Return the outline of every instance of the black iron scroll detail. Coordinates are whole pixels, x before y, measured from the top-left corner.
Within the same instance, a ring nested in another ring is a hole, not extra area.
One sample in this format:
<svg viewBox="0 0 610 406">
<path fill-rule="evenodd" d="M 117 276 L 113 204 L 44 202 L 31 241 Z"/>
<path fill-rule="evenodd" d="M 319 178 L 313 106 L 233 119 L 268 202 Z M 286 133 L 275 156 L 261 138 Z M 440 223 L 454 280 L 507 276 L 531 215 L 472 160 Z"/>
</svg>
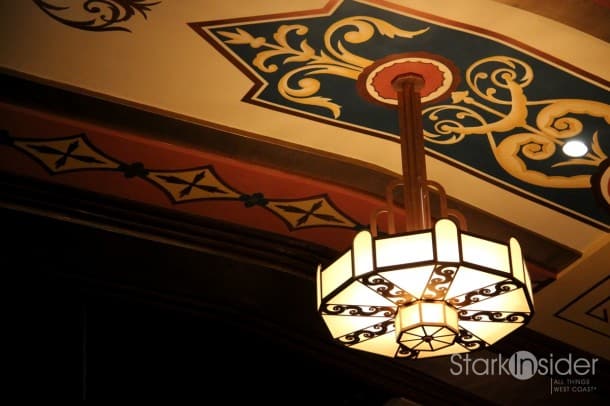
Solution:
<svg viewBox="0 0 610 406">
<path fill-rule="evenodd" d="M 353 332 L 337 338 L 340 343 L 347 345 L 353 345 L 358 343 L 364 341 L 380 336 L 393 331 L 394 329 L 394 319 L 390 319 L 382 322 Z"/>
<path fill-rule="evenodd" d="M 418 356 L 420 351 L 411 349 L 402 344 L 399 344 L 399 347 L 397 352 L 395 356 L 398 358 L 409 359 L 416 359 Z"/>
<path fill-rule="evenodd" d="M 492 285 L 487 286 L 477 290 L 472 291 L 463 295 L 457 296 L 448 300 L 451 305 L 461 307 L 475 303 L 518 289 L 519 287 L 514 281 L 508 280 L 504 280 Z"/>
<path fill-rule="evenodd" d="M 72 1 L 72 3 L 80 3 L 81 9 L 76 6 L 52 4 L 57 3 L 49 0 L 33 0 L 36 5 L 43 11 L 52 18 L 61 23 L 74 28 L 91 31 L 124 31 L 131 32 L 131 30 L 118 24 L 123 23 L 130 19 L 137 13 L 141 14 L 146 20 L 147 17 L 146 12 L 150 11 L 150 7 L 160 3 L 162 1 L 151 2 L 147 0 L 88 0 Z"/>
<path fill-rule="evenodd" d="M 396 307 L 386 306 L 367 306 L 353 305 L 331 304 L 325 304 L 322 310 L 324 314 L 333 315 L 362 316 L 394 317 Z"/>
<path fill-rule="evenodd" d="M 456 274 L 456 270 L 455 266 L 436 265 L 426 286 L 423 296 L 424 299 L 437 300 L 443 300 Z"/>
<path fill-rule="evenodd" d="M 459 320 L 464 321 L 498 322 L 521 323 L 525 322 L 526 320 L 530 318 L 530 313 L 524 312 L 510 312 L 488 311 L 466 310 L 458 310 L 458 316 Z"/>
<path fill-rule="evenodd" d="M 471 351 L 481 349 L 487 346 L 487 343 L 476 336 L 466 329 L 460 328 L 459 330 L 459 334 L 456 338 L 454 342 L 460 345 Z"/>
<path fill-rule="evenodd" d="M 362 277 L 359 281 L 385 298 L 398 305 L 402 305 L 417 300 L 414 296 L 398 287 L 393 283 L 379 275 L 375 274 L 372 274 Z"/>
</svg>

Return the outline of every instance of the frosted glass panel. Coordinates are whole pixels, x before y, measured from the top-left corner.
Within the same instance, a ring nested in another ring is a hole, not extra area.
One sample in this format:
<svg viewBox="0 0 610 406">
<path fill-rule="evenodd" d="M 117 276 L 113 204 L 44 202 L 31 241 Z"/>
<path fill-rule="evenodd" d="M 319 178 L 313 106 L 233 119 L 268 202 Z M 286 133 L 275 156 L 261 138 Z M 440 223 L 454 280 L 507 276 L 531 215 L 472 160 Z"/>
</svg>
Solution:
<svg viewBox="0 0 610 406">
<path fill-rule="evenodd" d="M 446 319 L 446 324 L 453 327 L 453 328 L 457 328 L 458 326 L 458 315 L 456 310 L 455 309 L 446 307 L 445 310 Z"/>
<path fill-rule="evenodd" d="M 506 279 L 506 277 L 493 274 L 487 273 L 462 266 L 458 270 L 448 291 L 446 297 L 448 299 L 497 283 Z"/>
<path fill-rule="evenodd" d="M 472 236 L 466 234 L 462 234 L 463 257 L 464 261 L 476 264 L 500 271 L 504 271 L 508 273 L 509 267 L 509 258 L 508 247 L 505 245 L 482 239 Z"/>
<path fill-rule="evenodd" d="M 510 247 L 511 257 L 511 265 L 513 269 L 513 275 L 521 282 L 525 283 L 525 271 L 523 265 L 523 260 L 521 248 L 519 242 L 515 238 L 511 238 L 509 243 Z"/>
<path fill-rule="evenodd" d="M 426 334 L 425 329 L 424 331 L 423 327 L 417 327 L 410 330 L 409 329 L 409 333 L 420 336 L 420 337 L 424 337 Z"/>
<path fill-rule="evenodd" d="M 395 335 L 393 331 L 390 333 L 386 334 L 352 345 L 350 348 L 371 352 L 390 357 L 394 357 L 398 349 L 398 345 L 395 340 Z"/>
<path fill-rule="evenodd" d="M 353 240 L 354 262 L 354 276 L 359 276 L 365 273 L 373 271 L 373 266 L 372 235 L 367 231 L 360 231 Z"/>
<path fill-rule="evenodd" d="M 523 325 L 522 323 L 492 322 L 462 321 L 460 325 L 482 339 L 489 344 L 492 344 Z"/>
<path fill-rule="evenodd" d="M 396 285 L 399 288 L 417 298 L 420 298 L 426 286 L 435 265 L 427 265 L 425 266 L 391 271 L 381 272 L 380 275 Z"/>
<path fill-rule="evenodd" d="M 325 297 L 338 287 L 349 279 L 352 275 L 352 270 L 351 251 L 348 251 L 327 268 L 321 272 L 322 296 Z"/>
<path fill-rule="evenodd" d="M 380 294 L 357 281 L 354 281 L 348 286 L 330 300 L 329 303 L 334 304 L 349 304 L 365 306 L 390 306 L 395 308 L 395 304 L 382 296 Z"/>
<path fill-rule="evenodd" d="M 449 343 L 441 341 L 434 340 L 429 343 L 433 350 L 437 350 L 437 349 L 445 346 Z"/>
<path fill-rule="evenodd" d="M 443 219 L 437 222 L 435 226 L 435 230 L 437 257 L 437 261 L 460 262 L 460 257 L 458 239 L 458 231 L 456 225 L 451 220 Z"/>
<path fill-rule="evenodd" d="M 456 334 L 456 333 L 452 331 L 445 327 L 441 327 L 434 335 L 435 339 L 437 339 L 447 341 L 447 340 L 452 341 Z M 456 325 L 457 323 L 457 318 L 456 320 Z"/>
<path fill-rule="evenodd" d="M 399 324 L 399 329 L 403 330 L 408 327 L 418 324 L 420 321 L 419 306 L 417 305 L 413 305 L 405 307 L 400 307 L 398 316 Z"/>
<path fill-rule="evenodd" d="M 489 299 L 482 300 L 478 302 L 462 307 L 463 309 L 470 310 L 506 311 L 507 312 L 530 312 L 530 309 L 526 299 L 524 290 L 520 288 L 521 289 L 514 290 Z"/>
<path fill-rule="evenodd" d="M 373 326 L 386 320 L 389 318 L 372 317 L 352 316 L 328 315 L 321 315 L 326 323 L 329 330 L 334 338 L 363 329 L 367 327 Z"/>
<path fill-rule="evenodd" d="M 435 303 L 431 303 L 423 302 L 421 304 L 421 308 L 422 320 L 426 322 L 436 322 L 441 323 L 445 321 L 444 314 L 444 302 Z"/>
<path fill-rule="evenodd" d="M 412 263 L 417 262 L 431 260 L 433 259 L 433 249 L 431 233 L 429 232 L 412 235 L 393 237 L 376 240 L 376 255 L 377 267 L 381 267 Z"/>
<path fill-rule="evenodd" d="M 419 359 L 431 357 L 443 356 L 456 353 L 461 353 L 468 352 L 468 350 L 462 346 L 458 344 L 454 344 L 450 346 L 436 351 L 423 351 L 419 353 L 418 358 Z"/>
</svg>

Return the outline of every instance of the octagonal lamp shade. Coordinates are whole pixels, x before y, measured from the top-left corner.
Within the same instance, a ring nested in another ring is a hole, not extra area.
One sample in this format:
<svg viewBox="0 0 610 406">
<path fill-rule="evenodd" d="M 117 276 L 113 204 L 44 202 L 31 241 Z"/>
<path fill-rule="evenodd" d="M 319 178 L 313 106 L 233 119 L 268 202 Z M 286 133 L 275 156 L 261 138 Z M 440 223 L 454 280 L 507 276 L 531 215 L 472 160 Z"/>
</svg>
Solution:
<svg viewBox="0 0 610 406">
<path fill-rule="evenodd" d="M 442 219 L 436 222 L 432 229 L 383 237 L 374 237 L 367 231 L 360 231 L 354 239 L 352 248 L 325 269 L 317 268 L 317 307 L 332 337 L 339 343 L 354 349 L 397 358 L 423 358 L 467 352 L 485 348 L 526 324 L 533 315 L 533 298 L 530 279 L 518 241 L 512 237 L 507 244 L 488 240 L 460 231 L 452 220 Z"/>
</svg>

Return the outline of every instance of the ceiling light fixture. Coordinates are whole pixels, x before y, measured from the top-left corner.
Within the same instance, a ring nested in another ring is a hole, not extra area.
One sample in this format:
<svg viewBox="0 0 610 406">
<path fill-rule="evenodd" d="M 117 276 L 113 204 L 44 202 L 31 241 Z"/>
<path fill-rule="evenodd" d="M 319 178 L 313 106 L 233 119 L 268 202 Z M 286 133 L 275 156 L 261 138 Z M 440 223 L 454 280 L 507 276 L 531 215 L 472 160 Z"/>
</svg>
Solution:
<svg viewBox="0 0 610 406">
<path fill-rule="evenodd" d="M 570 157 L 582 157 L 586 155 L 588 151 L 588 149 L 584 142 L 577 140 L 572 140 L 567 142 L 563 145 L 562 150 L 564 154 Z"/>
<path fill-rule="evenodd" d="M 423 358 L 468 352 L 489 346 L 527 323 L 533 315 L 533 297 L 530 279 L 519 243 L 512 237 L 507 244 L 486 239 L 466 232 L 465 219 L 460 213 L 447 208 L 447 198 L 441 185 L 426 179 L 425 157 L 420 94 L 424 81 L 422 76 L 415 74 L 399 75 L 392 83 L 397 92 L 403 178 L 387 186 L 387 207 L 371 215 L 371 231 L 361 231 L 355 236 L 352 247 L 326 268 L 317 267 L 317 308 L 335 341 L 351 348 L 396 358 Z M 406 228 L 404 232 L 396 232 L 394 189 L 402 185 Z M 429 195 L 430 190 L 436 190 L 440 200 L 440 217 L 433 223 L 431 217 Z M 385 212 L 388 220 L 388 233 L 378 236 L 377 216 Z"/>
</svg>

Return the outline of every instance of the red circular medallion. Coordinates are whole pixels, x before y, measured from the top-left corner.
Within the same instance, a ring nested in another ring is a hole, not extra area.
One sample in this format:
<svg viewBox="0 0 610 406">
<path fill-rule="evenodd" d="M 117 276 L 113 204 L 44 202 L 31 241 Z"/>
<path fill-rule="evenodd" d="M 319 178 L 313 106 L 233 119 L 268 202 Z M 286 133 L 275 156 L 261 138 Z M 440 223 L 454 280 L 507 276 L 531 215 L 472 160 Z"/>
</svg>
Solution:
<svg viewBox="0 0 610 406">
<path fill-rule="evenodd" d="M 415 73 L 424 78 L 424 86 L 420 92 L 422 103 L 431 103 L 447 97 L 456 88 L 459 81 L 459 72 L 456 66 L 449 60 L 441 56 L 423 52 L 408 53 L 391 55 L 376 61 L 362 71 L 358 79 L 358 88 L 363 97 L 376 103 L 391 106 L 397 106 L 397 99 L 396 92 L 392 84 L 393 80 L 399 76 L 408 73 Z"/>
</svg>

